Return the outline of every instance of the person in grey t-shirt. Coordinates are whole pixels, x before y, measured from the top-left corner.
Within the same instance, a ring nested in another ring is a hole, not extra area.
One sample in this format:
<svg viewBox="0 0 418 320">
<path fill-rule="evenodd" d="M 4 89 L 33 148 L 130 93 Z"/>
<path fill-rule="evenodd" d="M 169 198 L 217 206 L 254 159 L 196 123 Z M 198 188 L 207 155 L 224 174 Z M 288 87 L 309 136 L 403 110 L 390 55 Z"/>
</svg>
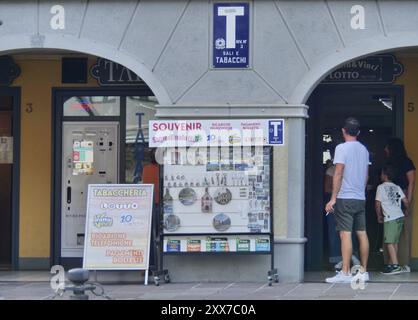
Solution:
<svg viewBox="0 0 418 320">
<path fill-rule="evenodd" d="M 325 209 L 327 214 L 332 213 L 335 215 L 336 225 L 336 230 L 339 232 L 341 241 L 341 250 L 343 258 L 343 266 L 342 271 L 332 278 L 327 278 L 325 282 L 334 283 L 351 283 L 353 278 L 350 272 L 350 261 L 352 254 L 352 243 L 351 232 L 355 231 L 359 240 L 361 262 L 360 275 L 364 281 L 368 281 L 367 265 L 369 252 L 369 243 L 366 231 L 365 202 L 366 199 L 365 194 L 368 177 L 369 154 L 365 146 L 356 140 L 360 132 L 360 125 L 357 119 L 351 118 L 346 118 L 344 127 L 342 129 L 345 142 L 336 147 L 334 159 L 335 171 L 333 178 L 333 189 L 331 199 L 327 204 Z"/>
</svg>

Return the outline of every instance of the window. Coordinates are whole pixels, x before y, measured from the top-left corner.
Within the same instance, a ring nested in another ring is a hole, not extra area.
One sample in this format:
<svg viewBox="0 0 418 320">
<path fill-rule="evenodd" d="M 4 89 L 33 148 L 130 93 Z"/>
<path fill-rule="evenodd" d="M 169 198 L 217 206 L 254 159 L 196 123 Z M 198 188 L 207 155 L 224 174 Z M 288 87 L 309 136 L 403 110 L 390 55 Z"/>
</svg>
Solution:
<svg viewBox="0 0 418 320">
<path fill-rule="evenodd" d="M 126 96 L 126 141 L 125 150 L 126 164 L 125 165 L 126 183 L 137 182 L 139 167 L 144 165 L 150 162 L 150 149 L 148 148 L 149 128 L 149 121 L 155 118 L 156 109 L 155 107 L 158 102 L 154 96 Z M 145 144 L 141 139 L 141 135 L 138 135 L 139 128 L 139 116 L 141 116 L 141 128 Z M 137 135 L 138 137 L 138 144 L 136 143 Z"/>
<path fill-rule="evenodd" d="M 114 96 L 87 96 L 83 97 L 79 96 L 75 96 L 68 99 L 64 102 L 64 108 L 63 112 L 64 116 L 86 117 L 103 116 L 120 116 L 120 104 L 121 98 Z"/>
</svg>

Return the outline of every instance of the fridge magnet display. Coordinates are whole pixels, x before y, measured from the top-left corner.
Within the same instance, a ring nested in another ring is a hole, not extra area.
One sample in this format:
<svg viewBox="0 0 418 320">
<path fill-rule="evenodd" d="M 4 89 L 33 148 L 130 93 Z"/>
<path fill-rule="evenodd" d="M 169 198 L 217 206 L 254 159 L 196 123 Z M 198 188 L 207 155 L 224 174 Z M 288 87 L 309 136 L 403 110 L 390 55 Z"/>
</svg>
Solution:
<svg viewBox="0 0 418 320">
<path fill-rule="evenodd" d="M 179 199 L 182 204 L 186 206 L 188 206 L 192 205 L 196 202 L 197 198 L 196 193 L 193 189 L 189 188 L 185 188 L 181 190 L 179 194 Z"/>
<path fill-rule="evenodd" d="M 226 215 L 222 213 L 217 215 L 213 218 L 213 225 L 216 230 L 221 232 L 225 231 L 229 229 L 231 225 L 231 219 Z"/>
<path fill-rule="evenodd" d="M 177 216 L 173 214 L 170 214 L 166 216 L 164 222 L 164 226 L 167 231 L 172 232 L 177 231 L 180 226 L 180 218 Z"/>
<path fill-rule="evenodd" d="M 220 188 L 215 192 L 215 196 L 214 198 L 217 203 L 221 205 L 225 205 L 229 203 L 232 199 L 232 195 L 231 191 L 227 188 Z"/>
</svg>

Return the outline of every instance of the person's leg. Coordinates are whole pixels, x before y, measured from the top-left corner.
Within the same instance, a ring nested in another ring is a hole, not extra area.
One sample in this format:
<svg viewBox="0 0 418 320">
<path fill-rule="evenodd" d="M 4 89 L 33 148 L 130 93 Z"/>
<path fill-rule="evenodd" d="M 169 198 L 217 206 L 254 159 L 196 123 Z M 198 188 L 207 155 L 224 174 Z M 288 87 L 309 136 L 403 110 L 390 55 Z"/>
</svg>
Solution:
<svg viewBox="0 0 418 320">
<path fill-rule="evenodd" d="M 354 223 L 354 230 L 356 231 L 357 237 L 359 241 L 359 247 L 361 264 L 365 272 L 367 271 L 367 267 L 369 254 L 369 242 L 368 237 L 366 231 L 366 226 L 365 205 L 365 201 L 361 200 L 357 200 L 353 206 L 355 207 Z"/>
<path fill-rule="evenodd" d="M 347 274 L 350 270 L 350 264 L 352 253 L 352 240 L 351 236 L 353 225 L 353 213 L 352 200 L 346 199 L 337 199 L 334 215 L 336 223 L 336 229 L 339 233 L 341 242 L 341 252 L 343 260 L 343 264 L 342 271 Z"/>
<path fill-rule="evenodd" d="M 404 218 L 404 225 L 400 236 L 398 250 L 399 248 L 398 255 L 400 264 L 405 266 L 408 265 L 408 267 L 410 262 L 411 244 L 412 222 L 412 215 L 410 215 Z"/>
<path fill-rule="evenodd" d="M 347 231 L 340 231 L 341 247 L 342 256 L 343 260 L 343 264 L 342 271 L 346 274 L 350 272 L 350 264 L 352 253 L 352 243 L 351 232 Z"/>
<path fill-rule="evenodd" d="M 396 249 L 395 244 L 389 243 L 386 244 L 388 250 L 389 258 L 389 263 L 393 265 L 398 265 L 398 262 Z"/>
<path fill-rule="evenodd" d="M 360 257 L 361 263 L 365 273 L 367 271 L 367 267 L 369 254 L 369 244 L 368 237 L 366 231 L 356 231 L 359 242 Z"/>
<path fill-rule="evenodd" d="M 335 264 L 341 261 L 342 257 L 341 256 L 341 247 L 340 238 L 336 230 L 336 224 L 335 219 L 333 214 L 330 214 L 326 217 L 327 221 L 328 232 L 329 254 L 329 261 L 330 263 Z"/>
<path fill-rule="evenodd" d="M 358 239 L 354 233 L 352 235 L 353 250 L 353 254 L 354 254 L 358 255 L 359 253 L 359 244 Z"/>
</svg>

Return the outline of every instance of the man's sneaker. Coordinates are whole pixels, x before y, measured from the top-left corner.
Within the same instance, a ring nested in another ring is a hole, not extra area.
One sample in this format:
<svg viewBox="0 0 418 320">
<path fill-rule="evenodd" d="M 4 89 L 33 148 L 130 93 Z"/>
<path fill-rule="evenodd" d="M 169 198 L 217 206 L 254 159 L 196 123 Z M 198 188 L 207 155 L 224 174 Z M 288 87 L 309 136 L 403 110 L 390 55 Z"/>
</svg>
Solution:
<svg viewBox="0 0 418 320">
<path fill-rule="evenodd" d="M 391 264 L 388 264 L 384 265 L 384 267 L 381 273 L 384 274 L 389 274 L 391 271 L 393 267 L 393 265 Z"/>
<path fill-rule="evenodd" d="M 358 258 L 354 255 L 352 255 L 351 260 L 353 265 L 361 265 L 361 263 Z"/>
<path fill-rule="evenodd" d="M 360 274 L 362 277 L 364 281 L 365 282 L 369 282 L 369 273 L 367 272 L 361 273 L 360 271 Z"/>
<path fill-rule="evenodd" d="M 333 277 L 327 278 L 324 280 L 328 283 L 351 283 L 353 278 L 351 274 L 345 274 L 344 272 L 340 271 Z"/>
<path fill-rule="evenodd" d="M 343 265 L 343 261 L 342 261 L 338 262 L 338 263 L 334 265 L 335 270 L 336 270 L 340 271 L 341 270 Z"/>
<path fill-rule="evenodd" d="M 406 265 L 404 266 L 399 267 L 401 268 L 401 272 L 404 273 L 410 273 L 411 271 L 410 267 Z"/>
<path fill-rule="evenodd" d="M 394 274 L 398 274 L 402 273 L 402 268 L 398 265 L 393 265 L 393 266 L 389 273 L 385 273 L 385 274 L 389 274 L 393 275 Z"/>
</svg>

